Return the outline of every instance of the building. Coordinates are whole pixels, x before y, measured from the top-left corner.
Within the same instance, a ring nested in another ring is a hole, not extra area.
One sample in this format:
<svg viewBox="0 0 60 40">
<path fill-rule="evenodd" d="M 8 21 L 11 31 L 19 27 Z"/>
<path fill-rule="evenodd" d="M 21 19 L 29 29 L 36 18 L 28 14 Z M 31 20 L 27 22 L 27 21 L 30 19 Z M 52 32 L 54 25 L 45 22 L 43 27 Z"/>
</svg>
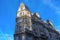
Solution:
<svg viewBox="0 0 60 40">
<path fill-rule="evenodd" d="M 53 26 L 52 22 L 49 20 L 46 21 L 42 20 L 42 18 L 37 14 L 39 13 L 34 13 L 32 16 L 32 14 L 29 10 L 27 6 L 22 3 L 21 3 L 17 13 L 16 20 L 16 24 L 14 36 L 14 40 L 60 40 L 60 33 L 58 31 L 57 32 Z"/>
</svg>

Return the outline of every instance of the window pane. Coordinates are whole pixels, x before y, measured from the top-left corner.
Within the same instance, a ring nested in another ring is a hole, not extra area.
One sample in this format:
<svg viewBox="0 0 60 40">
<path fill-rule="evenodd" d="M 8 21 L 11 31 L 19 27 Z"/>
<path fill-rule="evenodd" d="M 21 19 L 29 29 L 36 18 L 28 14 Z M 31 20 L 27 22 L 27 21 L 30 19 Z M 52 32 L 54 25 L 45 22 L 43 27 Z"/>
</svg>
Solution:
<svg viewBox="0 0 60 40">
<path fill-rule="evenodd" d="M 32 36 L 29 35 L 28 34 L 26 39 L 29 40 L 33 40 Z"/>
<path fill-rule="evenodd" d="M 16 40 L 19 40 L 19 37 L 17 35 Z"/>
<path fill-rule="evenodd" d="M 19 19 L 18 22 L 19 24 L 19 22 L 23 22 L 23 19 Z"/>
<path fill-rule="evenodd" d="M 20 26 L 19 29 L 20 32 L 24 30 L 24 27 L 22 26 Z"/>
</svg>

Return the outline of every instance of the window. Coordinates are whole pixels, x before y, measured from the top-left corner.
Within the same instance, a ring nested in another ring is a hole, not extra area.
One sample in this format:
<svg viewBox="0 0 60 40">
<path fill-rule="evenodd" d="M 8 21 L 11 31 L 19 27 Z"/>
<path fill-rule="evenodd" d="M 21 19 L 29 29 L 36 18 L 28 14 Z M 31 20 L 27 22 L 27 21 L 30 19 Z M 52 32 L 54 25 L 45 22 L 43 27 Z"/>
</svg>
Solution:
<svg viewBox="0 0 60 40">
<path fill-rule="evenodd" d="M 19 22 L 23 22 L 23 19 L 19 19 L 18 22 L 19 24 Z"/>
<path fill-rule="evenodd" d="M 21 34 L 19 37 L 19 40 L 22 40 Z"/>
<path fill-rule="evenodd" d="M 26 8 L 23 6 L 22 5 L 21 10 L 24 10 Z"/>
<path fill-rule="evenodd" d="M 30 19 L 27 19 L 26 22 L 26 24 L 29 24 L 30 23 Z"/>
<path fill-rule="evenodd" d="M 16 36 L 16 40 L 19 40 L 19 38 L 20 37 Z"/>
<path fill-rule="evenodd" d="M 19 26 L 19 31 L 23 31 L 24 29 L 24 27 L 22 25 L 20 28 Z"/>
<path fill-rule="evenodd" d="M 24 12 L 21 12 L 21 16 L 24 16 Z"/>
<path fill-rule="evenodd" d="M 22 40 L 22 37 L 20 36 L 16 36 L 16 39 L 14 40 Z"/>
<path fill-rule="evenodd" d="M 20 17 L 23 16 L 23 12 L 19 12 L 19 15 Z"/>
<path fill-rule="evenodd" d="M 31 35 L 27 35 L 26 39 L 29 40 L 33 40 L 32 36 Z"/>
<path fill-rule="evenodd" d="M 25 40 L 25 35 L 22 35 L 22 40 Z"/>
<path fill-rule="evenodd" d="M 30 30 L 30 27 L 28 26 L 25 28 L 28 30 Z"/>
</svg>

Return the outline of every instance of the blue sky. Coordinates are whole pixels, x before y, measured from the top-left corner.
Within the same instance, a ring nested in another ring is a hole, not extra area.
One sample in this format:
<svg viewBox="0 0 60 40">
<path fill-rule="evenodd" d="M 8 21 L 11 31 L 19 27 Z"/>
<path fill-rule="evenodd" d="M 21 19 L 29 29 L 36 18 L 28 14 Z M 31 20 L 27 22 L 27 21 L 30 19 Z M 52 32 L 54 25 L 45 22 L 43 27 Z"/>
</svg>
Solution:
<svg viewBox="0 0 60 40">
<path fill-rule="evenodd" d="M 15 23 L 16 19 L 16 13 L 21 2 L 22 2 L 27 5 L 31 12 L 33 13 L 38 12 L 39 14 L 42 18 L 44 20 L 50 19 L 51 20 L 53 24 L 57 31 L 58 30 L 60 33 L 60 0 L 0 0 L 0 40 L 13 40 L 13 36 L 15 28 L 16 21 Z"/>
</svg>

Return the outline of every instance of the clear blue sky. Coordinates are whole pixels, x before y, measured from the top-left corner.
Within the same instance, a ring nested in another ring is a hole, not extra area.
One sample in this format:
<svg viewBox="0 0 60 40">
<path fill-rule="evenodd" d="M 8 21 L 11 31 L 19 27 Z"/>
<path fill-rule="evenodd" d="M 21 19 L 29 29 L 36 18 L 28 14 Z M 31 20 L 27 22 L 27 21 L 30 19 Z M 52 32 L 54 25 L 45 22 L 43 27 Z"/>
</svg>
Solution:
<svg viewBox="0 0 60 40">
<path fill-rule="evenodd" d="M 60 0 L 0 0 L 0 40 L 13 40 L 13 36 L 16 22 L 16 13 L 21 2 L 22 2 L 27 5 L 30 10 L 30 11 L 34 13 L 34 12 L 38 12 L 39 14 L 42 18 L 44 20 L 50 19 L 51 20 L 53 24 L 56 29 L 56 30 L 60 31 Z"/>
</svg>

